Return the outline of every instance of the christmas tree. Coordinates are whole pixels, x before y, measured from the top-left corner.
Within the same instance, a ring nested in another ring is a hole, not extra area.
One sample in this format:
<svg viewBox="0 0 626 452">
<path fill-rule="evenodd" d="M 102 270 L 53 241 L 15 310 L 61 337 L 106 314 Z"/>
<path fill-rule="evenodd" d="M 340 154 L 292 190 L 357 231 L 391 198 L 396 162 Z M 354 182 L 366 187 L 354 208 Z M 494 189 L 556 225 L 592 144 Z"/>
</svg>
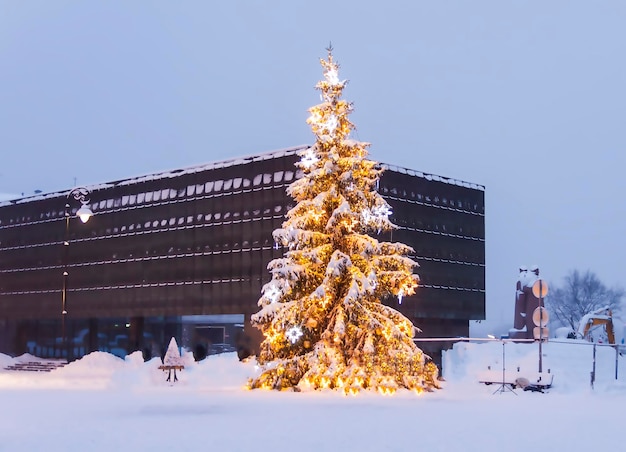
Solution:
<svg viewBox="0 0 626 452">
<path fill-rule="evenodd" d="M 309 122 L 317 142 L 302 153 L 298 166 L 304 175 L 289 186 L 288 193 L 297 204 L 287 214 L 282 227 L 273 232 L 275 241 L 287 249 L 283 257 L 271 261 L 268 266 L 273 278 L 263 288 L 259 303 L 260 311 L 252 316 L 252 322 L 265 336 L 258 358 L 262 373 L 250 382 L 250 387 L 279 389 L 330 388 L 354 394 L 363 389 L 372 389 L 392 394 L 398 387 L 419 391 L 437 387 L 437 368 L 412 341 L 415 329 L 409 319 L 380 301 L 393 295 L 401 303 L 402 297 L 413 294 L 419 279 L 412 271 L 418 264 L 406 256 L 413 249 L 401 243 L 378 242 L 375 236 L 394 227 L 389 218 L 391 208 L 375 190 L 381 171 L 377 163 L 367 158 L 369 144 L 350 139 L 349 135 L 354 126 L 349 120 L 352 104 L 340 98 L 347 81 L 338 79 L 338 66 L 329 47 L 327 60 L 321 59 L 325 78 L 315 86 L 321 93 L 322 103 L 311 108 Z"/>
<path fill-rule="evenodd" d="M 174 337 L 172 337 L 169 344 L 165 355 L 163 359 L 163 364 L 167 366 L 183 366 L 183 360 L 180 354 L 178 346 L 176 341 Z"/>
</svg>

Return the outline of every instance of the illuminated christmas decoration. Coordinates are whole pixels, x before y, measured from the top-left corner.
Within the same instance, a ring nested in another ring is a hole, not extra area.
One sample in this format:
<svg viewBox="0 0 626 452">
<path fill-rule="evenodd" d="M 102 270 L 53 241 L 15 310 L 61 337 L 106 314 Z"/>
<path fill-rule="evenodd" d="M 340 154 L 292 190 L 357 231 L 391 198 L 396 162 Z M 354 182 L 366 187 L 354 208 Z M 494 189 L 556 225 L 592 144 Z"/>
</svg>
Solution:
<svg viewBox="0 0 626 452">
<path fill-rule="evenodd" d="M 298 340 L 303 334 L 301 328 L 295 326 L 286 331 L 286 336 L 292 344 L 295 344 Z"/>
<path fill-rule="evenodd" d="M 415 292 L 419 279 L 412 271 L 418 264 L 406 256 L 413 250 L 402 243 L 381 242 L 374 238 L 376 232 L 389 231 L 395 226 L 390 222 L 391 208 L 375 190 L 381 170 L 377 163 L 367 159 L 367 144 L 349 138 L 354 127 L 348 118 L 353 106 L 340 97 L 347 81 L 339 79 L 337 64 L 328 48 L 328 58 L 321 60 L 325 78 L 315 86 L 321 91 L 322 103 L 311 108 L 308 122 L 317 142 L 302 154 L 298 166 L 303 175 L 287 188 L 296 205 L 287 214 L 282 226 L 273 233 L 275 242 L 283 246 L 284 256 L 273 260 L 267 265 L 273 279 L 265 285 L 259 302 L 260 310 L 252 316 L 252 323 L 265 334 L 259 355 L 260 374 L 249 382 L 250 388 L 291 389 L 331 389 L 354 395 L 366 389 L 388 395 L 399 389 L 408 389 L 418 393 L 437 387 L 437 368 L 413 342 L 415 327 L 406 317 L 381 301 L 397 296 L 399 301 Z"/>
<path fill-rule="evenodd" d="M 336 116 L 332 115 L 330 115 L 326 121 L 324 123 L 323 127 L 327 130 L 329 134 L 333 134 L 336 129 L 338 125 L 338 121 Z"/>
<path fill-rule="evenodd" d="M 336 66 L 329 66 L 327 70 L 324 74 L 325 77 L 329 84 L 333 85 L 337 85 L 341 82 L 339 82 L 338 73 L 338 67 Z"/>
</svg>

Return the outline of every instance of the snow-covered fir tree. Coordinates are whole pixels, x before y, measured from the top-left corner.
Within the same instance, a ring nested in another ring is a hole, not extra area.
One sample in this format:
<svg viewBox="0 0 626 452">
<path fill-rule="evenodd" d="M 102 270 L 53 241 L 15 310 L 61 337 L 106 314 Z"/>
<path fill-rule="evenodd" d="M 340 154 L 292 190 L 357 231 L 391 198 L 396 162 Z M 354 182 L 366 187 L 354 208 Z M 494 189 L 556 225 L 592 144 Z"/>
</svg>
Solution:
<svg viewBox="0 0 626 452">
<path fill-rule="evenodd" d="M 413 249 L 401 243 L 378 242 L 375 236 L 394 227 L 389 219 L 391 208 L 375 189 L 381 172 L 376 162 L 367 159 L 367 143 L 352 140 L 349 136 L 354 126 L 348 119 L 353 104 L 340 99 L 347 80 L 340 80 L 336 63 L 329 47 L 327 60 L 321 59 L 325 78 L 315 86 L 321 93 L 322 103 L 311 108 L 308 120 L 317 142 L 302 153 L 298 166 L 304 175 L 289 186 L 288 193 L 297 203 L 288 213 L 282 227 L 273 232 L 274 240 L 287 249 L 283 257 L 271 261 L 268 266 L 273 278 L 263 288 L 259 303 L 260 311 L 252 316 L 252 323 L 265 334 L 258 359 L 262 373 L 250 382 L 250 387 L 280 389 L 331 388 L 354 394 L 365 388 L 392 394 L 398 387 L 420 391 L 437 387 L 437 368 L 413 342 L 415 328 L 408 318 L 380 301 L 391 296 L 399 298 L 413 294 L 419 279 L 412 271 L 418 264 L 406 256 Z"/>
<path fill-rule="evenodd" d="M 174 337 L 172 337 L 169 344 L 165 355 L 163 359 L 163 364 L 166 366 L 179 366 L 183 365 L 183 360 L 180 354 L 178 345 Z"/>
</svg>

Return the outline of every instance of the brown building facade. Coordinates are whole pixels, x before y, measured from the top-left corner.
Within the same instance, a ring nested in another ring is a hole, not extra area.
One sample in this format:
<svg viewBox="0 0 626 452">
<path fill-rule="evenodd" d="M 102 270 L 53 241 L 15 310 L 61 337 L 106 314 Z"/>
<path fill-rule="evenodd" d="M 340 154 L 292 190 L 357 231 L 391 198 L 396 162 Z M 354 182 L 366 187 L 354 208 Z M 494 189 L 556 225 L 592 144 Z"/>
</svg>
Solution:
<svg viewBox="0 0 626 452">
<path fill-rule="evenodd" d="M 271 276 L 266 267 L 270 260 L 284 253 L 273 241 L 272 231 L 280 226 L 293 201 L 286 195 L 286 187 L 299 176 L 295 164 L 299 147 L 280 151 L 87 187 L 91 195 L 88 204 L 94 215 L 85 225 L 73 216 L 81 204 L 67 197 L 69 191 L 32 196 L 0 203 L 0 352 L 15 355 L 28 352 L 44 357 L 65 357 L 73 359 L 95 350 L 111 351 L 121 355 L 138 349 L 149 357 L 162 352 L 172 336 L 200 355 L 219 340 L 234 346 L 243 337 L 250 337 L 253 349 L 261 338 L 250 327 L 249 316 L 258 310 L 257 303 L 262 286 Z M 392 221 L 399 227 L 384 240 L 400 241 L 414 247 L 421 283 L 415 296 L 387 301 L 410 318 L 426 337 L 468 336 L 470 320 L 485 319 L 485 260 L 484 187 L 383 164 L 386 169 L 379 183 L 379 192 L 393 208 Z M 70 203 L 69 247 L 65 247 L 65 203 Z M 62 272 L 67 271 L 66 314 L 62 315 Z M 437 355 L 444 344 L 420 345 L 426 351 Z M 220 326 L 215 319 L 224 319 Z"/>
</svg>

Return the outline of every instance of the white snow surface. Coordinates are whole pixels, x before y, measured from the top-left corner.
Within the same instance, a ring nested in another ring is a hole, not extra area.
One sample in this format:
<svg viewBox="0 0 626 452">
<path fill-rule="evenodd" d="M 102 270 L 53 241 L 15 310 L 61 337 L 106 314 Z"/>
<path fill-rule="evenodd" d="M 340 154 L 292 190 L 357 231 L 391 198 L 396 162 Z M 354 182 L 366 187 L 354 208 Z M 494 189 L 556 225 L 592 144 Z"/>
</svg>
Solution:
<svg viewBox="0 0 626 452">
<path fill-rule="evenodd" d="M 626 358 L 617 355 L 619 376 L 615 379 L 616 350 L 609 347 L 596 347 L 596 379 L 593 390 L 590 385 L 593 347 L 581 341 L 544 342 L 542 349 L 543 371 L 554 375 L 554 385 L 548 392 L 500 391 L 497 383 L 489 386 L 477 382 L 486 375 L 502 379 L 502 342 L 458 343 L 444 354 L 442 390 L 419 395 L 403 391 L 389 397 L 367 392 L 354 397 L 330 391 L 302 392 L 250 391 L 244 388 L 248 378 L 256 373 L 254 361 L 239 362 L 235 353 L 213 355 L 196 364 L 184 352 L 185 369 L 178 373 L 179 382 L 169 384 L 157 358 L 144 363 L 139 351 L 122 359 L 99 351 L 51 372 L 25 372 L 0 370 L 0 399 L 3 406 L 0 424 L 0 450 L 14 451 L 207 450 L 246 451 L 294 450 L 299 451 L 404 451 L 415 450 L 442 451 L 526 451 L 535 447 L 548 451 L 623 450 L 622 408 L 626 402 Z M 538 344 L 504 344 L 506 374 L 529 376 L 538 370 Z M 20 361 L 33 360 L 29 355 L 13 358 L 0 354 L 0 369 Z"/>
</svg>

